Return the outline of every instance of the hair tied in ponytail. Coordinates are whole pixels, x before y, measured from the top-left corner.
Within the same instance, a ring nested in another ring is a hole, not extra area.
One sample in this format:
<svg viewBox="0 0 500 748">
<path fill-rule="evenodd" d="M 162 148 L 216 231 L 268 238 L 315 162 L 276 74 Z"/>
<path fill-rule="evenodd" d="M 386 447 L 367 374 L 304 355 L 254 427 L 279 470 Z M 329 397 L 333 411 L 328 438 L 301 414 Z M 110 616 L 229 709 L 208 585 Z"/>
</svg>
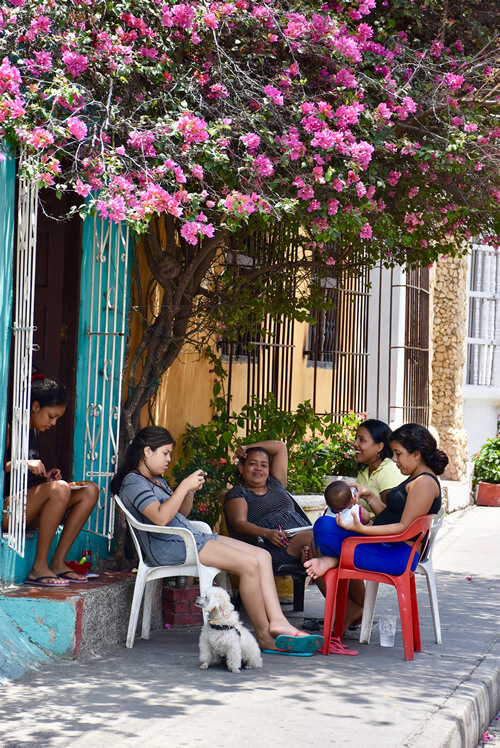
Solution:
<svg viewBox="0 0 500 748">
<path fill-rule="evenodd" d="M 45 375 L 41 373 L 34 373 L 33 375 L 32 373 L 31 380 L 33 382 L 39 380 L 45 380 Z"/>
</svg>

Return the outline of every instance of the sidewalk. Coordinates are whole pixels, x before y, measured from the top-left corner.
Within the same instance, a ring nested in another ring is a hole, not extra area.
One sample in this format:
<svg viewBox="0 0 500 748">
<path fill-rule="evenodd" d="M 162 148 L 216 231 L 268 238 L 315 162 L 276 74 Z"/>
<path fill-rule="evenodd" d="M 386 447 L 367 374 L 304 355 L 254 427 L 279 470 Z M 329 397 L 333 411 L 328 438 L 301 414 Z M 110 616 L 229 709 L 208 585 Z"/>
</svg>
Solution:
<svg viewBox="0 0 500 748">
<path fill-rule="evenodd" d="M 369 645 L 358 645 L 359 657 L 321 656 L 298 658 L 264 655 L 264 669 L 233 675 L 222 667 L 198 670 L 198 629 L 159 631 L 148 641 L 137 640 L 132 651 L 120 645 L 83 660 L 55 662 L 0 688 L 0 743 L 6 747 L 30 746 L 115 747 L 145 745 L 152 748 L 168 746 L 229 747 L 244 743 L 245 748 L 317 745 L 371 748 L 474 748 L 500 707 L 500 509 L 475 507 L 449 515 L 437 540 L 434 558 L 442 623 L 443 645 L 435 645 L 425 577 L 417 578 L 423 650 L 413 661 L 404 662 L 400 630 L 393 649 L 381 649 L 376 639 Z M 398 611 L 394 590 L 381 588 L 375 615 Z M 322 599 L 315 587 L 307 588 L 305 616 L 322 616 Z"/>
</svg>

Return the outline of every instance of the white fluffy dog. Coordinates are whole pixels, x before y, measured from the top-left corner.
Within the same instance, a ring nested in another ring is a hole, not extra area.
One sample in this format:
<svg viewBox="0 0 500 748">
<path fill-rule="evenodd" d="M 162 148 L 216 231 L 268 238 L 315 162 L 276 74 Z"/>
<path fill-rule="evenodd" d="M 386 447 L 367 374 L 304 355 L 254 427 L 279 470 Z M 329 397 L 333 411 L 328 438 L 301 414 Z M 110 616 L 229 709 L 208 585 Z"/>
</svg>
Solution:
<svg viewBox="0 0 500 748">
<path fill-rule="evenodd" d="M 228 670 L 234 673 L 239 673 L 242 665 L 246 668 L 262 668 L 262 659 L 259 647 L 253 635 L 241 624 L 239 616 L 231 603 L 228 593 L 222 587 L 211 587 L 204 597 L 199 596 L 196 601 L 197 605 L 207 612 L 208 618 L 202 629 L 199 642 L 200 656 L 200 669 L 207 669 L 210 664 L 220 662 L 225 659 Z"/>
</svg>

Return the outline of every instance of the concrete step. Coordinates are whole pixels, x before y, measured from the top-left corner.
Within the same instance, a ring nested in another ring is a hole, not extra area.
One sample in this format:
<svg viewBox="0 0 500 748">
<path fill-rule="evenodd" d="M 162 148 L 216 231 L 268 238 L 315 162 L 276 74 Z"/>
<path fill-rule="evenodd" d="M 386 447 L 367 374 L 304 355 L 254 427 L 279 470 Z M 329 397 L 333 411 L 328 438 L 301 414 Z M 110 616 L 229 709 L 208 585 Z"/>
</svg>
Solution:
<svg viewBox="0 0 500 748">
<path fill-rule="evenodd" d="M 120 572 L 104 572 L 101 576 L 80 585 L 72 584 L 59 590 L 26 586 L 21 586 L 5 590 L 0 595 L 0 679 L 10 679 L 53 658 L 74 658 L 96 652 L 111 645 L 125 641 L 133 593 L 135 578 L 132 573 Z M 158 604 L 153 612 L 152 629 L 161 627 L 161 600 L 158 596 Z"/>
</svg>

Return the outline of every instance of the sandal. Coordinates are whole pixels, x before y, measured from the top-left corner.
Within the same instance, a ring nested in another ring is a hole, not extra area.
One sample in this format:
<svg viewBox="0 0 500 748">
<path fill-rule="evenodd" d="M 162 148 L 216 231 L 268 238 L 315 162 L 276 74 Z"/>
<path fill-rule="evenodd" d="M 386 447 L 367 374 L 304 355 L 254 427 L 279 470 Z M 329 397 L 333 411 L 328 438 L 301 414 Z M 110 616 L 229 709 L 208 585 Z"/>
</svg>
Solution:
<svg viewBox="0 0 500 748">
<path fill-rule="evenodd" d="M 355 656 L 359 654 L 358 651 L 350 649 L 348 646 L 342 644 L 340 637 L 332 637 L 330 640 L 329 650 L 329 654 L 334 654 L 350 656 Z"/>
<path fill-rule="evenodd" d="M 303 629 L 310 631 L 322 631 L 323 627 L 324 619 L 318 618 L 304 618 L 302 625 Z"/>
<path fill-rule="evenodd" d="M 309 634 L 311 635 L 295 636 L 280 635 L 275 639 L 276 648 L 284 651 L 295 652 L 307 652 L 314 653 L 322 647 L 324 641 L 323 636 Z"/>
</svg>

